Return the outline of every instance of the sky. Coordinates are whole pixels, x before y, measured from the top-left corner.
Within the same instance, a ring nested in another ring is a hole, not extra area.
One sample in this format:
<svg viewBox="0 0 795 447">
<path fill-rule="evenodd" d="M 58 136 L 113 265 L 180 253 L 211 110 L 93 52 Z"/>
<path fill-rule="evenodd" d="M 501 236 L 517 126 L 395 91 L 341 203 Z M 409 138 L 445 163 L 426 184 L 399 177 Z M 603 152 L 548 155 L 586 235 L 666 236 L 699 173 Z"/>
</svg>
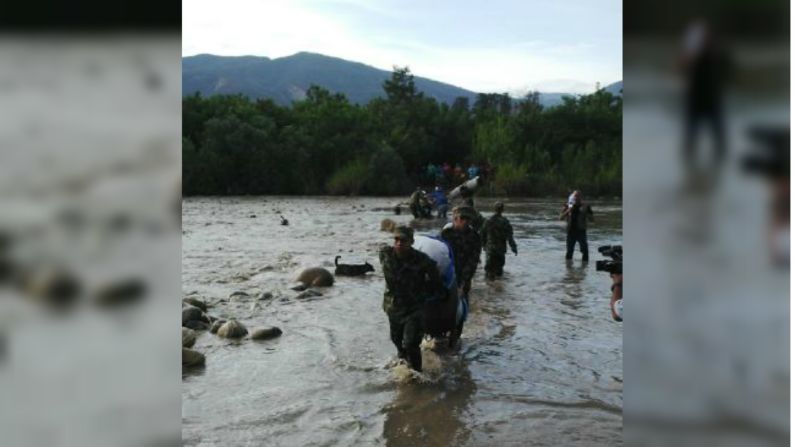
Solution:
<svg viewBox="0 0 795 447">
<path fill-rule="evenodd" d="M 249 55 L 279 58 L 306 51 L 363 63 L 380 69 L 391 70 L 395 66 L 408 66 L 415 76 L 428 78 L 478 92 L 506 92 L 518 96 L 530 91 L 584 93 L 594 92 L 597 81 L 603 86 L 622 79 L 622 0 L 616 0 L 326 0 L 191 0 L 183 2 L 182 54 Z"/>
</svg>

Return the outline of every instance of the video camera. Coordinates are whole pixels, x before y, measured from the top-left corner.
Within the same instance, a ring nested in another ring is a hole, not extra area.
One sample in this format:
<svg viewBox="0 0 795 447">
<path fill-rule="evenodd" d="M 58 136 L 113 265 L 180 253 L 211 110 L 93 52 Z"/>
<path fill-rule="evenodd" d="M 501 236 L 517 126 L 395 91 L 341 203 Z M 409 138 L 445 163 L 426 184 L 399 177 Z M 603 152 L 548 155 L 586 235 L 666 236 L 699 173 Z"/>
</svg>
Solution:
<svg viewBox="0 0 795 447">
<path fill-rule="evenodd" d="M 607 272 L 611 274 L 622 274 L 622 266 L 623 250 L 621 245 L 608 245 L 604 246 L 599 246 L 598 251 L 604 256 L 612 258 L 609 260 L 600 260 L 596 262 L 596 270 Z"/>
<path fill-rule="evenodd" d="M 766 127 L 758 126 L 751 128 L 748 132 L 750 138 L 755 143 L 755 147 L 750 154 L 746 154 L 742 159 L 742 168 L 746 173 L 760 175 L 770 178 L 789 177 L 790 173 L 790 130 L 785 127 Z"/>
</svg>

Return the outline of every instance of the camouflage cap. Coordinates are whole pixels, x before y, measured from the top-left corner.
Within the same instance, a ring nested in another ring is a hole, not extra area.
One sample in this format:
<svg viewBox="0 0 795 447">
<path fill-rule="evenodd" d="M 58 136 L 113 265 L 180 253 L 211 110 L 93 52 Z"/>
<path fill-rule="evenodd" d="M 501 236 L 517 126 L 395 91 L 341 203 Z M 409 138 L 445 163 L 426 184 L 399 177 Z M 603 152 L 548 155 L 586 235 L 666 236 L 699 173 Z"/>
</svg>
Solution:
<svg viewBox="0 0 795 447">
<path fill-rule="evenodd" d="M 393 232 L 393 236 L 400 239 L 413 241 L 413 233 L 414 233 L 413 229 L 407 226 L 397 226 Z"/>
<path fill-rule="evenodd" d="M 453 211 L 453 216 L 457 215 L 461 217 L 461 218 L 465 218 L 471 220 L 475 219 L 477 213 L 473 207 L 467 206 L 458 206 Z"/>
<path fill-rule="evenodd" d="M 494 204 L 494 210 L 498 212 L 504 210 L 504 203 L 499 201 Z"/>
</svg>

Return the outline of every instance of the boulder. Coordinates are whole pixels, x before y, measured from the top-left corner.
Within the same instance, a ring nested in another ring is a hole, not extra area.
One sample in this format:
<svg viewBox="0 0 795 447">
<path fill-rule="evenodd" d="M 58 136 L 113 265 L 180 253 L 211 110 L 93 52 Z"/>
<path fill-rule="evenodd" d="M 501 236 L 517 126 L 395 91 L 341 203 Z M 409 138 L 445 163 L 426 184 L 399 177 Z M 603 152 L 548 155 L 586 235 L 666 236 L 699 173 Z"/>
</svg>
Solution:
<svg viewBox="0 0 795 447">
<path fill-rule="evenodd" d="M 191 320 L 181 325 L 184 327 L 195 330 L 200 331 L 205 331 L 209 329 L 210 329 L 210 325 L 206 322 L 197 320 Z"/>
<path fill-rule="evenodd" d="M 189 305 L 182 309 L 182 322 L 184 327 L 187 323 L 191 321 L 200 321 L 208 324 L 209 326 L 210 321 L 206 314 L 199 308 L 194 306 Z"/>
<path fill-rule="evenodd" d="M 208 307 L 207 303 L 195 298 L 185 298 L 182 302 L 191 305 L 200 309 L 204 312 L 206 312 Z"/>
<path fill-rule="evenodd" d="M 281 335 L 282 331 L 277 327 L 269 327 L 265 328 L 259 328 L 253 331 L 251 335 L 252 340 L 265 340 L 277 337 Z"/>
<path fill-rule="evenodd" d="M 138 302 L 146 296 L 147 292 L 147 287 L 144 281 L 138 278 L 131 278 L 113 283 L 106 284 L 98 288 L 94 295 L 94 302 L 97 306 L 104 307 L 110 307 L 135 303 Z"/>
<path fill-rule="evenodd" d="M 214 322 L 213 323 L 210 329 L 211 334 L 216 334 L 221 326 L 227 322 L 228 321 L 223 319 L 219 319 Z"/>
<path fill-rule="evenodd" d="M 300 282 L 307 287 L 328 287 L 333 285 L 334 281 L 334 276 L 327 269 L 320 267 L 315 267 L 303 270 L 296 279 L 296 281 Z"/>
<path fill-rule="evenodd" d="M 182 350 L 182 367 L 188 367 L 203 366 L 205 363 L 205 356 L 201 353 L 197 351 L 183 347 Z"/>
<path fill-rule="evenodd" d="M 221 337 L 228 338 L 239 338 L 243 337 L 248 334 L 248 331 L 243 324 L 235 320 L 230 320 L 223 324 L 217 331 L 217 335 Z"/>
<path fill-rule="evenodd" d="M 195 344 L 196 340 L 196 333 L 191 329 L 183 327 L 182 330 L 182 347 L 186 348 L 190 348 Z"/>
</svg>

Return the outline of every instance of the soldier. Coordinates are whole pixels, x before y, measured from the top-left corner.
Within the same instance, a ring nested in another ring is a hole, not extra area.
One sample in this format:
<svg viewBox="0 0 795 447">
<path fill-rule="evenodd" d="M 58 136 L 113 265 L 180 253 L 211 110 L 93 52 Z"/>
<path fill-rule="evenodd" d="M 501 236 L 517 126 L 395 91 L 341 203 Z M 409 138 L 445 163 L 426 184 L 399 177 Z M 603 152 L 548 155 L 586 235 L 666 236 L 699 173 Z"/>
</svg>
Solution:
<svg viewBox="0 0 795 447">
<path fill-rule="evenodd" d="M 386 284 L 383 302 L 383 308 L 389 318 L 390 336 L 398 351 L 399 358 L 407 360 L 411 368 L 417 371 L 422 371 L 422 360 L 420 346 L 424 333 L 422 321 L 424 304 L 427 299 L 445 296 L 446 291 L 435 263 L 425 254 L 412 248 L 413 238 L 413 230 L 405 226 L 400 226 L 394 230 L 394 243 L 392 247 L 384 246 L 378 254 L 382 267 Z"/>
<path fill-rule="evenodd" d="M 453 211 L 453 221 L 452 225 L 445 226 L 441 233 L 441 238 L 450 244 L 453 250 L 456 274 L 460 294 L 468 295 L 471 288 L 471 282 L 479 262 L 481 247 L 480 237 L 472 226 L 473 220 L 478 213 L 470 206 L 456 207 Z"/>
<path fill-rule="evenodd" d="M 507 219 L 501 215 L 505 205 L 501 202 L 497 202 L 494 207 L 495 213 L 483 225 L 480 233 L 483 245 L 483 249 L 486 253 L 486 258 L 485 271 L 487 280 L 492 280 L 502 276 L 506 250 L 506 241 L 510 246 L 512 252 L 517 255 L 517 247 L 513 237 L 513 230 L 511 225 Z"/>
</svg>

